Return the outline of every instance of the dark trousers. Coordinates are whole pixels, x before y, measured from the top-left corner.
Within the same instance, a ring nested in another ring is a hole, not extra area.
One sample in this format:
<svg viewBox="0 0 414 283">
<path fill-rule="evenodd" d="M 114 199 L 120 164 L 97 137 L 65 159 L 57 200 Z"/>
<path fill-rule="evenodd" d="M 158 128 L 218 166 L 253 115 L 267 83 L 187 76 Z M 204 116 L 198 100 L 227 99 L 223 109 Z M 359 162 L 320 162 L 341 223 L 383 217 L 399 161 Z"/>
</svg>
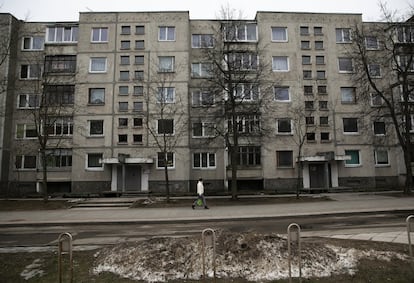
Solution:
<svg viewBox="0 0 414 283">
<path fill-rule="evenodd" d="M 202 201 L 202 203 L 204 207 L 208 206 L 206 205 L 206 201 L 204 195 L 205 194 L 200 194 L 202 195 L 198 195 L 197 198 L 193 203 L 194 206 L 197 206 L 197 202 L 200 198 Z"/>
</svg>

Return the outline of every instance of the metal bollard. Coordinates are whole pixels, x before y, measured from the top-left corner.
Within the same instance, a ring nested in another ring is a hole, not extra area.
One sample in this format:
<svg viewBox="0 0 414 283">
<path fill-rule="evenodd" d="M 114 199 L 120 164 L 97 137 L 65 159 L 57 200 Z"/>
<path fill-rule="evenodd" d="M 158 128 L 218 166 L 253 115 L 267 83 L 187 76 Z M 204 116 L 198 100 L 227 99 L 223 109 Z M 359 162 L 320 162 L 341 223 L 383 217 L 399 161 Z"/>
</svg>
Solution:
<svg viewBox="0 0 414 283">
<path fill-rule="evenodd" d="M 410 257 L 413 258 L 413 252 L 411 240 L 411 232 L 414 232 L 414 215 L 409 215 L 406 220 L 407 230 L 408 237 L 409 253 Z"/>
<path fill-rule="evenodd" d="M 301 250 L 300 231 L 300 227 L 297 223 L 293 223 L 288 226 L 287 230 L 288 238 L 288 254 L 289 274 L 289 282 L 291 283 L 292 281 L 292 253 L 291 249 L 292 241 L 298 243 L 298 256 L 299 276 L 299 282 L 303 282 L 301 280 L 302 273 L 301 272 Z M 292 228 L 296 228 L 296 230 L 292 232 Z"/>
<path fill-rule="evenodd" d="M 63 268 L 62 259 L 62 255 L 65 254 L 69 254 L 69 258 L 70 270 L 69 279 L 71 283 L 73 282 L 73 253 L 72 242 L 73 238 L 71 234 L 69 233 L 63 233 L 59 235 L 58 240 L 58 269 L 59 283 L 63 283 L 63 275 L 62 266 Z"/>
<path fill-rule="evenodd" d="M 214 282 L 216 282 L 216 235 L 214 230 L 209 228 L 202 230 L 202 255 L 203 273 L 203 277 L 205 281 L 207 279 L 206 270 L 206 247 L 207 245 L 212 246 L 213 250 L 212 260 L 213 270 Z"/>
</svg>

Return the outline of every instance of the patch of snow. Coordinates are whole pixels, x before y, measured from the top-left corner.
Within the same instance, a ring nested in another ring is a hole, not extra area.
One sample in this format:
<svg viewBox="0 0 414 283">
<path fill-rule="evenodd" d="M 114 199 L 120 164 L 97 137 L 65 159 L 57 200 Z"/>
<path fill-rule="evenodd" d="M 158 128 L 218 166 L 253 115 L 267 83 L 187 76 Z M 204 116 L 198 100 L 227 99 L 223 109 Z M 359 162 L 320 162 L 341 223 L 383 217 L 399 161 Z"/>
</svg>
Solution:
<svg viewBox="0 0 414 283">
<path fill-rule="evenodd" d="M 35 259 L 32 263 L 26 266 L 24 270 L 20 273 L 20 276 L 26 281 L 37 276 L 41 277 L 42 276 L 46 273 L 44 271 L 40 269 L 44 261 L 41 259 Z"/>
<path fill-rule="evenodd" d="M 110 272 L 117 274 L 122 277 L 149 282 L 165 282 L 169 280 L 199 280 L 203 275 L 202 243 L 200 237 L 188 237 L 184 238 L 155 238 L 134 244 L 123 244 L 104 249 L 96 254 L 96 263 L 93 273 Z M 238 234 L 219 231 L 217 235 L 216 248 L 216 277 L 221 278 L 243 278 L 255 282 L 276 280 L 289 277 L 289 272 L 287 240 L 277 235 L 261 235 L 253 233 Z M 355 273 L 358 262 L 361 258 L 376 258 L 382 260 L 389 260 L 396 258 L 407 260 L 407 256 L 391 252 L 384 252 L 371 250 L 365 251 L 315 243 L 307 242 L 302 247 L 301 258 L 302 278 L 317 277 L 327 277 L 334 274 Z M 213 247 L 206 247 L 206 272 L 208 277 L 213 277 Z M 298 255 L 294 254 L 292 258 L 292 276 L 299 276 Z"/>
</svg>

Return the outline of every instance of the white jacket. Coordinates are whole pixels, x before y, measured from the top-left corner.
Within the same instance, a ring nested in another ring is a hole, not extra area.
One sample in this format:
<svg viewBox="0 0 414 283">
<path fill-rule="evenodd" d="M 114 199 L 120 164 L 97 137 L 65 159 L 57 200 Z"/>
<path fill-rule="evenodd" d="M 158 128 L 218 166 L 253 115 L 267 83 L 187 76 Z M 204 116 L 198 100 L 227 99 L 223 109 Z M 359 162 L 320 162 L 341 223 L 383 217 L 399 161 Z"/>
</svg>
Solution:
<svg viewBox="0 0 414 283">
<path fill-rule="evenodd" d="M 200 195 L 204 194 L 204 187 L 202 181 L 198 181 L 197 186 L 197 194 Z"/>
</svg>

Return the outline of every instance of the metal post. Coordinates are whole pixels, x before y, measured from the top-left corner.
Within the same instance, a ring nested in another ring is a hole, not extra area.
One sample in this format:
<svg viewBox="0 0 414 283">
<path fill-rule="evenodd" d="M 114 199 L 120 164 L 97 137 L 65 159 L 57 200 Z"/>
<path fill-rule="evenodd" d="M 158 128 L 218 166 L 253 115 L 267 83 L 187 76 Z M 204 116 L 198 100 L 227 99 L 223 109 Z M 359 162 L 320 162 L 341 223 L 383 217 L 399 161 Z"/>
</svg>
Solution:
<svg viewBox="0 0 414 283">
<path fill-rule="evenodd" d="M 413 257 L 413 252 L 411 240 L 411 232 L 414 232 L 414 215 L 409 215 L 406 220 L 407 228 L 408 241 L 409 249 L 409 254 L 412 259 Z"/>
<path fill-rule="evenodd" d="M 289 274 L 289 282 L 291 283 L 292 281 L 292 253 L 291 249 L 292 241 L 297 242 L 298 246 L 298 257 L 299 277 L 299 282 L 303 282 L 301 280 L 302 273 L 301 272 L 301 247 L 300 234 L 300 230 L 301 230 L 299 225 L 295 223 L 293 223 L 288 226 L 287 230 L 288 238 L 288 254 Z M 291 231 L 294 226 L 297 230 Z"/>
<path fill-rule="evenodd" d="M 59 235 L 58 240 L 58 269 L 59 283 L 63 283 L 62 260 L 62 255 L 65 254 L 69 254 L 69 261 L 70 275 L 69 279 L 71 283 L 73 282 L 73 255 L 72 242 L 73 238 L 71 234 L 69 233 L 63 233 Z"/>
<path fill-rule="evenodd" d="M 208 245 L 212 246 L 213 252 L 212 259 L 214 282 L 216 282 L 216 235 L 214 230 L 210 228 L 209 228 L 202 230 L 202 255 L 203 273 L 203 277 L 205 281 L 207 279 L 206 270 L 206 258 L 205 260 L 206 254 L 206 246 Z"/>
</svg>

